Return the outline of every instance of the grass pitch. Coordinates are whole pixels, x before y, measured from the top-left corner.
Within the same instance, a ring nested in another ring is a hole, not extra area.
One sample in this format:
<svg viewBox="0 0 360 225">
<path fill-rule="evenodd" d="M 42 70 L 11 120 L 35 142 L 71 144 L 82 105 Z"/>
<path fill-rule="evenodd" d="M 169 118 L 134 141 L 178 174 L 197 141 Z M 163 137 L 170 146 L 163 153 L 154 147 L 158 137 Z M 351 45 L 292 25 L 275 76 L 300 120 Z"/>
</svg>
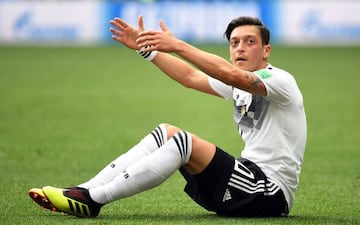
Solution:
<svg viewBox="0 0 360 225">
<path fill-rule="evenodd" d="M 28 188 L 48 185 L 61 186 L 72 186 L 87 180 L 114 158 L 129 148 L 161 122 L 168 122 L 177 125 L 213 142 L 238 157 L 244 144 L 237 135 L 232 118 L 232 103 L 187 89 L 172 81 L 160 72 L 149 62 L 143 60 L 134 52 L 116 45 L 92 48 L 0 47 L 0 224 L 191 224 L 360 224 L 359 196 L 360 170 L 359 162 L 360 128 L 357 114 L 360 110 L 359 89 L 360 79 L 359 72 L 360 47 L 332 48 L 288 48 L 274 45 L 270 62 L 291 72 L 296 78 L 304 96 L 308 122 L 308 141 L 300 183 L 294 208 L 288 218 L 246 219 L 221 218 L 202 209 L 189 199 L 182 190 L 184 182 L 178 172 L 162 185 L 150 191 L 112 203 L 104 207 L 99 217 L 95 219 L 82 219 L 41 210 L 27 196 Z M 228 48 L 224 46 L 199 46 L 202 48 L 228 58 Z"/>
</svg>

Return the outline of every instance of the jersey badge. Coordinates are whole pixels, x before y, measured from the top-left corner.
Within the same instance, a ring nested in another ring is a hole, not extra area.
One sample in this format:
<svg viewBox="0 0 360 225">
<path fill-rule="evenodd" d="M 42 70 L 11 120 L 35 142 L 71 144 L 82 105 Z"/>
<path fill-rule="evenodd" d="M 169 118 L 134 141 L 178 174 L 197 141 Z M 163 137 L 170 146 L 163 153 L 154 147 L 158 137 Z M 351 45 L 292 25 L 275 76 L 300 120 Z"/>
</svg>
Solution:
<svg viewBox="0 0 360 225">
<path fill-rule="evenodd" d="M 265 79 L 270 78 L 272 75 L 270 72 L 265 69 L 261 70 L 255 71 L 255 75 L 256 74 L 260 76 L 260 78 Z"/>
</svg>

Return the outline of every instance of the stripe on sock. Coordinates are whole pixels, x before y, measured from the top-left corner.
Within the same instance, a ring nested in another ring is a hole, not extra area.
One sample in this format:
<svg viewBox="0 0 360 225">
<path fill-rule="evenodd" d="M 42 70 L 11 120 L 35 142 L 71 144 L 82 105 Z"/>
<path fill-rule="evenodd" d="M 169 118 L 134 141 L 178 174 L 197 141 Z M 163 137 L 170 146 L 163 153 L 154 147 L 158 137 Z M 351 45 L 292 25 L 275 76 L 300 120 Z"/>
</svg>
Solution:
<svg viewBox="0 0 360 225">
<path fill-rule="evenodd" d="M 179 132 L 173 136 L 173 140 L 174 140 L 178 148 L 182 161 L 183 166 L 185 164 L 186 164 L 190 156 L 188 154 L 190 153 L 189 144 L 188 142 L 192 140 L 188 140 L 188 135 L 186 131 L 181 131 Z"/>
<path fill-rule="evenodd" d="M 157 145 L 159 148 L 165 143 L 164 136 L 161 130 L 160 126 L 157 126 L 151 133 L 155 140 L 157 144 Z"/>
</svg>

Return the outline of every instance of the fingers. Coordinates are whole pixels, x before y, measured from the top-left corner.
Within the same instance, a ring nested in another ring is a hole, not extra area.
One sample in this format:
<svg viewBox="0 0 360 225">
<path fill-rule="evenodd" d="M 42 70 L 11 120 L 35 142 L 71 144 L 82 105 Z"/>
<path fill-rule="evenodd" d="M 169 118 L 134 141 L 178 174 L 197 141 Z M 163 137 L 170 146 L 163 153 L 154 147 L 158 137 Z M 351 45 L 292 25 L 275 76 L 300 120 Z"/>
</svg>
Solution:
<svg viewBox="0 0 360 225">
<path fill-rule="evenodd" d="M 122 42 L 122 40 L 123 32 L 120 30 L 116 29 L 112 27 L 111 26 L 109 30 L 111 30 L 109 31 L 113 33 L 112 38 L 114 40 L 119 41 L 117 42 Z"/>
<path fill-rule="evenodd" d="M 110 30 L 110 33 L 111 31 L 114 35 L 121 36 L 122 32 L 112 27 L 108 30 Z"/>
<path fill-rule="evenodd" d="M 119 29 L 119 30 L 123 30 L 127 28 L 128 27 L 130 26 L 124 21 L 119 18 L 115 17 L 114 20 L 110 20 L 110 24 Z"/>
<path fill-rule="evenodd" d="M 156 49 L 161 41 L 162 43 L 163 38 L 167 36 L 166 35 L 164 36 L 165 33 L 170 34 L 170 33 L 164 22 L 161 19 L 160 21 L 160 25 L 161 31 L 157 31 L 153 30 L 143 31 L 139 33 L 139 37 L 136 40 L 137 43 L 139 48 L 146 47 L 146 50 L 149 51 L 156 50 Z"/>
<path fill-rule="evenodd" d="M 136 42 L 141 43 L 141 42 L 150 41 L 154 39 L 154 35 L 156 35 L 156 32 L 154 31 L 144 31 L 139 33 L 139 36 L 136 40 Z"/>
<path fill-rule="evenodd" d="M 144 31 L 143 17 L 141 14 L 138 18 L 138 27 L 140 31 Z"/>
<path fill-rule="evenodd" d="M 165 24 L 161 19 L 160 22 L 160 27 L 163 32 L 168 32 L 167 26 Z"/>
<path fill-rule="evenodd" d="M 150 46 L 154 46 L 155 45 L 155 41 L 150 39 L 148 39 L 145 37 L 140 37 L 142 38 L 138 38 L 136 41 L 138 45 L 139 48 Z"/>
<path fill-rule="evenodd" d="M 131 48 L 139 48 L 147 46 L 150 51 L 161 43 L 166 43 L 168 39 L 172 36 L 168 29 L 163 21 L 160 21 L 159 23 L 161 30 L 153 30 L 145 31 L 144 28 L 143 16 L 141 14 L 138 18 L 138 29 L 130 25 L 123 20 L 117 17 L 109 21 L 112 26 L 109 31 L 113 33 L 112 39 L 116 41 L 120 42 Z M 151 49 L 148 47 L 151 46 Z"/>
<path fill-rule="evenodd" d="M 119 36 L 114 35 L 113 34 L 112 39 L 118 42 L 122 43 L 122 38 Z"/>
</svg>

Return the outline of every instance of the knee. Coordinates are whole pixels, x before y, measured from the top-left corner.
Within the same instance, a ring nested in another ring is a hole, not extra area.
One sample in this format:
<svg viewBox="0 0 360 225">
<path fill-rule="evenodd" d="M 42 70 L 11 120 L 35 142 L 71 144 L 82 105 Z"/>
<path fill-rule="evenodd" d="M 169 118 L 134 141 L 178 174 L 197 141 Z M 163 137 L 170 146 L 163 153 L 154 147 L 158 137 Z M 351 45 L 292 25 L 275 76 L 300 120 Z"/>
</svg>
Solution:
<svg viewBox="0 0 360 225">
<path fill-rule="evenodd" d="M 181 128 L 180 130 L 180 128 L 170 124 L 166 123 L 161 123 L 160 125 L 165 127 L 167 132 L 167 137 L 168 139 L 172 138 L 175 134 L 182 130 Z"/>
<path fill-rule="evenodd" d="M 168 123 L 162 123 L 159 125 L 165 127 L 167 134 L 167 139 L 168 139 L 172 138 L 175 134 L 183 130 L 185 130 L 173 125 L 172 125 Z M 203 140 L 194 134 L 189 132 L 187 133 L 191 134 L 191 137 L 192 145 L 197 145 L 198 142 L 202 142 L 200 141 Z"/>
<path fill-rule="evenodd" d="M 172 138 L 175 134 L 185 129 L 182 129 L 174 125 L 172 125 L 168 123 L 161 123 L 160 126 L 164 126 L 167 132 L 167 135 L 168 139 Z M 189 133 L 191 134 L 192 138 L 192 142 L 197 142 L 195 141 L 200 140 L 200 138 L 192 133 L 188 132 Z"/>
</svg>

